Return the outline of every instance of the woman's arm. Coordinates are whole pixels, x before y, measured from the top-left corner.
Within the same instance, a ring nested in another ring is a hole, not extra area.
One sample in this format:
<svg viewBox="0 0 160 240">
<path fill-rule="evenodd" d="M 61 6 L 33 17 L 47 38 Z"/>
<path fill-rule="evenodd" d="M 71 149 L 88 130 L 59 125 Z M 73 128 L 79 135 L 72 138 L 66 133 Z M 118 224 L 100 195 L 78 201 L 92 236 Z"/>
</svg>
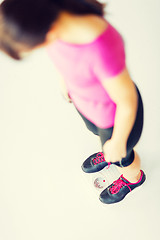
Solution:
<svg viewBox="0 0 160 240">
<path fill-rule="evenodd" d="M 136 89 L 134 84 L 129 75 L 127 68 L 126 68 L 118 75 L 108 80 L 108 79 L 103 81 L 102 83 L 107 92 L 111 98 L 116 104 L 117 108 L 116 107 L 116 112 L 113 132 L 111 140 L 112 146 L 113 146 L 119 149 L 115 149 L 114 154 L 111 153 L 110 159 L 107 160 L 113 162 L 121 159 L 121 158 L 126 156 L 126 148 L 127 140 L 132 129 L 136 116 L 137 111 L 138 99 Z M 107 150 L 107 152 L 111 150 L 112 147 L 107 144 L 105 144 L 103 148 Z"/>
</svg>

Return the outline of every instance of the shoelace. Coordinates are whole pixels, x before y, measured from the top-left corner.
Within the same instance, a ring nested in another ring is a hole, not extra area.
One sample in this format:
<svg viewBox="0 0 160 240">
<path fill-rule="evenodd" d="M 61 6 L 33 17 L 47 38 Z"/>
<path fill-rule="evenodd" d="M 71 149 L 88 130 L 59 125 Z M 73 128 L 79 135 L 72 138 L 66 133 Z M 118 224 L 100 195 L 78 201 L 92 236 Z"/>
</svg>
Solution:
<svg viewBox="0 0 160 240">
<path fill-rule="evenodd" d="M 128 185 L 128 184 L 123 181 L 122 176 L 121 174 L 120 178 L 113 182 L 113 184 L 110 188 L 109 191 L 110 189 L 111 194 L 115 194 L 118 193 L 123 186 L 127 186 L 131 192 L 131 189 Z"/>
<path fill-rule="evenodd" d="M 96 165 L 102 162 L 105 162 L 104 154 L 101 152 L 99 152 L 99 154 L 98 152 L 96 156 L 93 160 L 93 164 Z M 109 168 L 111 164 L 112 163 L 108 162 L 108 166 L 107 167 Z"/>
</svg>

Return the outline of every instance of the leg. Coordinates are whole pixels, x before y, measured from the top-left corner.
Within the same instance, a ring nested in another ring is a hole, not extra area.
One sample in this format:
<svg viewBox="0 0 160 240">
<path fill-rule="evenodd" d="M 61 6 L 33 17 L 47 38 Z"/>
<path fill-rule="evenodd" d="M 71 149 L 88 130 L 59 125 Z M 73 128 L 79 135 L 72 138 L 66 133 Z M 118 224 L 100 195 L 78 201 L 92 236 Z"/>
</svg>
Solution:
<svg viewBox="0 0 160 240">
<path fill-rule="evenodd" d="M 123 174 L 124 177 L 129 181 L 133 183 L 138 181 L 141 175 L 140 168 L 140 160 L 139 156 L 135 150 L 134 149 L 134 153 L 135 155 L 134 160 L 131 165 L 122 168 L 117 166 L 118 169 L 121 174 Z"/>
</svg>

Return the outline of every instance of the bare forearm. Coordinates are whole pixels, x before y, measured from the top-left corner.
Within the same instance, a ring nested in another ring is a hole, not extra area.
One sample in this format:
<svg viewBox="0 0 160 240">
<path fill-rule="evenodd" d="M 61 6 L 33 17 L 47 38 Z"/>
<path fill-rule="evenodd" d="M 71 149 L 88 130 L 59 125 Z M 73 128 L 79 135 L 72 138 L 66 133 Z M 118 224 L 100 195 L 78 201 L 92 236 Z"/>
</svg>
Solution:
<svg viewBox="0 0 160 240">
<path fill-rule="evenodd" d="M 133 99 L 135 100 L 130 102 L 117 104 L 114 127 L 112 138 L 113 140 L 122 142 L 126 143 L 135 121 L 137 110 L 137 99 Z"/>
</svg>

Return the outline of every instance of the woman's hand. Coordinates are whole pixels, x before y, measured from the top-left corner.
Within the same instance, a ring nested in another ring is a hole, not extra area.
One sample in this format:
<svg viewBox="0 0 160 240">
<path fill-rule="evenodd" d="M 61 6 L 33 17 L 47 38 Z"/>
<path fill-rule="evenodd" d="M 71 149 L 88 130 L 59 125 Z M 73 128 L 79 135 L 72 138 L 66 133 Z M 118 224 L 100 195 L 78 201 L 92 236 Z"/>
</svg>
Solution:
<svg viewBox="0 0 160 240">
<path fill-rule="evenodd" d="M 105 159 L 108 162 L 114 162 L 112 163 L 119 161 L 121 161 L 122 158 L 126 157 L 127 153 L 127 150 L 126 143 L 118 141 L 115 141 L 115 140 L 111 138 L 110 140 L 106 141 L 106 142 L 103 146 L 103 151 Z"/>
<path fill-rule="evenodd" d="M 72 103 L 72 101 L 67 89 L 66 85 L 63 79 L 60 79 L 60 87 L 61 93 L 63 97 L 67 102 Z"/>
<path fill-rule="evenodd" d="M 72 101 L 68 92 L 66 89 L 61 89 L 61 93 L 63 97 L 67 102 L 72 103 Z"/>
</svg>

